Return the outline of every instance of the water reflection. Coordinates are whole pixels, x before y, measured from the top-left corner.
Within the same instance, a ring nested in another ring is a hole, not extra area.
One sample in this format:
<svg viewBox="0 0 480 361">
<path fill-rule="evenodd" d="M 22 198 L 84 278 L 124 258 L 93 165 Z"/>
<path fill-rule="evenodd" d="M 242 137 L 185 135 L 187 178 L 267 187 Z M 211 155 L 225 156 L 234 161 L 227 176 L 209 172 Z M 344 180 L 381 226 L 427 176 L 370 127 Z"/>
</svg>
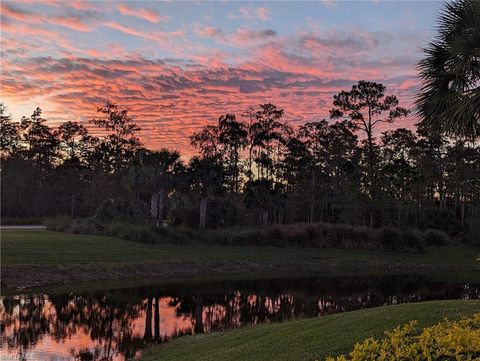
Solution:
<svg viewBox="0 0 480 361">
<path fill-rule="evenodd" d="M 204 284 L 135 288 L 86 293 L 19 295 L 12 297 L 2 297 L 0 303 L 1 336 L 0 355 L 7 355 L 26 360 L 83 360 L 121 360 L 137 356 L 146 344 L 164 342 L 171 338 L 189 334 L 207 333 L 247 325 L 270 322 L 280 322 L 291 319 L 317 316 L 382 305 L 438 299 L 480 298 L 479 287 L 475 285 L 448 284 L 411 276 L 386 277 L 317 279 L 312 278 L 230 282 L 219 282 Z"/>
</svg>

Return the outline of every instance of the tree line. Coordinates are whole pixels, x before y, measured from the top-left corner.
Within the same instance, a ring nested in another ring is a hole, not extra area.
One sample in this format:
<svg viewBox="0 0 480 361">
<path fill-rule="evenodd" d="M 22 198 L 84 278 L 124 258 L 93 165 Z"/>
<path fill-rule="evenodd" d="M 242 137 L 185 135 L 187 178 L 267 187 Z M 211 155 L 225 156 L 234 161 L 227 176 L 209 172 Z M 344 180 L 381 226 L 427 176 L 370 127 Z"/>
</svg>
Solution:
<svg viewBox="0 0 480 361">
<path fill-rule="evenodd" d="M 30 117 L 24 117 L 18 122 L 13 121 L 5 106 L 1 105 L 1 149 L 2 197 L 1 208 L 3 217 L 48 217 L 66 215 L 73 217 L 93 217 L 99 222 L 118 221 L 149 222 L 159 227 L 165 224 L 203 228 L 219 228 L 235 226 L 265 226 L 273 224 L 328 222 L 377 227 L 389 225 L 401 227 L 438 228 L 456 236 L 476 232 L 480 226 L 480 146 L 469 138 L 446 135 L 420 122 L 414 131 L 403 128 L 379 132 L 378 126 L 383 123 L 391 123 L 408 116 L 409 111 L 401 106 L 395 95 L 387 95 L 385 85 L 361 80 L 348 91 L 343 91 L 334 96 L 330 118 L 292 127 L 285 119 L 284 110 L 272 104 L 263 104 L 250 108 L 243 115 L 227 114 L 220 116 L 216 125 L 208 125 L 191 136 L 190 141 L 198 154 L 186 162 L 176 150 L 162 149 L 158 151 L 147 149 L 138 138 L 139 128 L 128 110 L 110 102 L 98 109 L 98 116 L 90 121 L 90 127 L 98 127 L 99 132 L 90 132 L 79 122 L 66 122 L 55 128 L 49 127 L 38 107 Z"/>
</svg>

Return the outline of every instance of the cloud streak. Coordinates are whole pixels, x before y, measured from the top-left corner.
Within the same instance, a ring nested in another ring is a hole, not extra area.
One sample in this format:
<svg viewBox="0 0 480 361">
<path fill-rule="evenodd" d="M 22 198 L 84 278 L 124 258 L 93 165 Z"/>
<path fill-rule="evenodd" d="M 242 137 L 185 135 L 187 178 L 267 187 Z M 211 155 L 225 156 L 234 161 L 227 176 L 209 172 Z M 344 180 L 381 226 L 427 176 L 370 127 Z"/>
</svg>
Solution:
<svg viewBox="0 0 480 361">
<path fill-rule="evenodd" d="M 229 18 L 234 19 L 255 20 L 266 21 L 270 20 L 269 12 L 270 13 L 268 8 L 263 7 L 259 7 L 241 6 L 236 13 L 229 14 Z"/>
<path fill-rule="evenodd" d="M 158 14 L 155 10 L 140 8 L 136 8 L 129 6 L 125 4 L 119 4 L 118 7 L 118 11 L 123 15 L 135 17 L 145 20 L 151 23 L 158 23 L 162 21 L 169 21 L 171 17 L 167 16 Z"/>
</svg>

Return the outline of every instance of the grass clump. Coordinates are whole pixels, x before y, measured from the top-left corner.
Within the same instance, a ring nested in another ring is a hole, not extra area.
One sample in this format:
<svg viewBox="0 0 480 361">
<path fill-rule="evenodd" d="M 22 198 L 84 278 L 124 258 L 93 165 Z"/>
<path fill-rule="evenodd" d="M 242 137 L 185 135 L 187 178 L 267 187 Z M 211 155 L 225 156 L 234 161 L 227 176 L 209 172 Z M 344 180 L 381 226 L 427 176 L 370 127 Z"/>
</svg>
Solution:
<svg viewBox="0 0 480 361">
<path fill-rule="evenodd" d="M 465 317 L 458 321 L 450 321 L 446 320 L 435 325 L 424 329 L 419 335 L 416 329 L 418 322 L 412 321 L 402 326 L 397 327 L 391 331 L 385 332 L 385 338 L 378 340 L 372 337 L 356 344 L 352 352 L 348 355 L 343 355 L 335 357 L 327 357 L 326 361 L 358 361 L 369 360 L 376 361 L 425 360 L 478 360 L 480 356 L 480 314 L 476 314 L 470 317 Z"/>
</svg>

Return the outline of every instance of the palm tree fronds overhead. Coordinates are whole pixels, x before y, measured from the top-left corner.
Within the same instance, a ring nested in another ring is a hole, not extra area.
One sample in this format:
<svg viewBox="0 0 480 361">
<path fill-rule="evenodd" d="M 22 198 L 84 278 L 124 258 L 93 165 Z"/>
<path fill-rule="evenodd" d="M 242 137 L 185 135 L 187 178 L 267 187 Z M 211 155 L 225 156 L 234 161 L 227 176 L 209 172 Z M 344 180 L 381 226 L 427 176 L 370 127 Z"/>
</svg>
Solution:
<svg viewBox="0 0 480 361">
<path fill-rule="evenodd" d="M 439 18 L 438 36 L 428 44 L 424 50 L 425 56 L 418 64 L 422 85 L 416 101 L 422 123 L 427 127 L 433 130 L 448 134 L 474 139 L 480 136 L 480 107 L 479 103 L 480 95 L 480 1 L 470 0 L 461 0 L 445 4 Z"/>
</svg>

